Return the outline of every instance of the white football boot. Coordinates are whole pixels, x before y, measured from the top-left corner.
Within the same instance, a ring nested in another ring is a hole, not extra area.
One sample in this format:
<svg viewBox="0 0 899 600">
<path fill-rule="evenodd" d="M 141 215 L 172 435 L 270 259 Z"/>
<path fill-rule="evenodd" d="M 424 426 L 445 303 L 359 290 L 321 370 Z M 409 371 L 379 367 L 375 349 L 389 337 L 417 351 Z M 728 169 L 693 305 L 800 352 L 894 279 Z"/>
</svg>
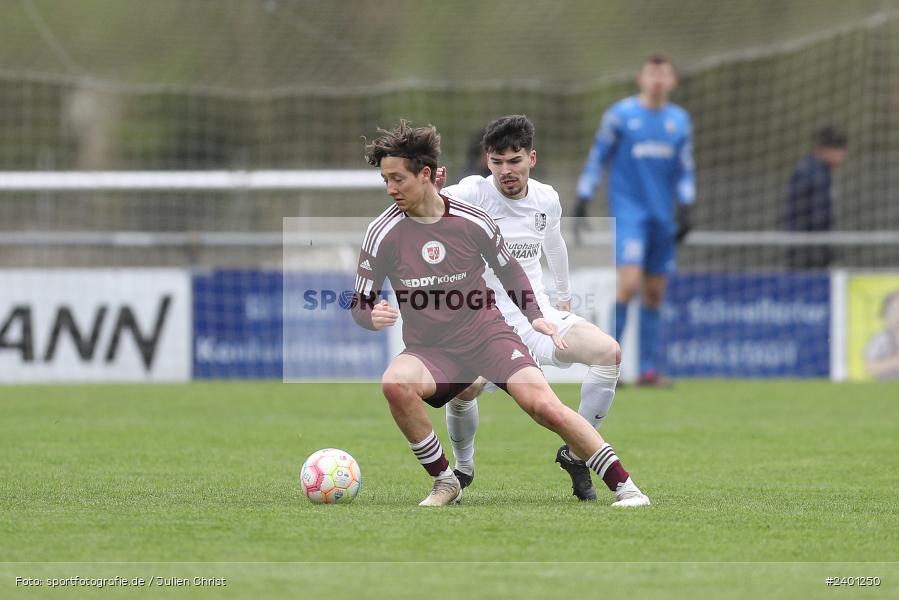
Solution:
<svg viewBox="0 0 899 600">
<path fill-rule="evenodd" d="M 433 488 L 431 492 L 424 500 L 419 503 L 420 506 L 444 506 L 458 503 L 462 500 L 463 489 L 458 479 L 453 473 L 448 476 L 435 478 Z"/>
<path fill-rule="evenodd" d="M 619 484 L 618 488 L 615 492 L 616 501 L 612 503 L 612 507 L 627 508 L 646 506 L 651 505 L 649 497 L 642 493 L 639 489 L 633 482 L 629 476 L 625 483 Z"/>
</svg>

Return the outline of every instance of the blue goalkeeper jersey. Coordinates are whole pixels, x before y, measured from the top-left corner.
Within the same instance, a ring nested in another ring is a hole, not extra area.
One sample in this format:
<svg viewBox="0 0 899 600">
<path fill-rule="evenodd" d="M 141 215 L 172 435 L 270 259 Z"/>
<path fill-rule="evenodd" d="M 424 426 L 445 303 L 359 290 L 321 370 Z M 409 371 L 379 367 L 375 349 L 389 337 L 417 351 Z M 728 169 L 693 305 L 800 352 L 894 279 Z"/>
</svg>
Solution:
<svg viewBox="0 0 899 600">
<path fill-rule="evenodd" d="M 581 200 L 591 200 L 600 184 L 603 168 L 609 167 L 609 189 L 610 217 L 641 217 L 666 221 L 673 221 L 675 201 L 689 204 L 693 202 L 695 195 L 694 167 L 692 155 L 692 127 L 689 115 L 682 107 L 669 103 L 659 109 L 645 108 L 636 95 L 615 103 L 604 114 L 584 168 L 579 178 L 577 192 Z"/>
</svg>

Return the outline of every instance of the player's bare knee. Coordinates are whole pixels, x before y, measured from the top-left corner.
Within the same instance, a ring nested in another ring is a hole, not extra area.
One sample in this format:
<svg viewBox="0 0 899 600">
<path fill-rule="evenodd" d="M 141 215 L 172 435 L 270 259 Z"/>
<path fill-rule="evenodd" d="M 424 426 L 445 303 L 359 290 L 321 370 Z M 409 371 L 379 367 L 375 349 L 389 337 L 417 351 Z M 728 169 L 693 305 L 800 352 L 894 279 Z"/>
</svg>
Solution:
<svg viewBox="0 0 899 600">
<path fill-rule="evenodd" d="M 414 392 L 411 378 L 401 370 L 388 370 L 383 374 L 381 385 L 383 394 L 388 401 L 392 403 L 405 401 Z"/>
<path fill-rule="evenodd" d="M 553 397 L 542 399 L 534 404 L 533 408 L 532 417 L 541 425 L 555 432 L 561 431 L 564 427 L 565 421 L 565 416 L 564 405 Z"/>
<path fill-rule="evenodd" d="M 621 361 L 621 349 L 619 344 L 615 339 L 603 333 L 604 338 L 594 346 L 592 359 L 589 364 L 598 365 L 619 365 Z"/>
<path fill-rule="evenodd" d="M 577 352 L 571 355 L 580 363 L 590 365 L 615 366 L 621 363 L 621 349 L 619 343 L 612 337 L 591 324 L 589 329 L 585 328 L 580 332 L 582 337 L 577 338 Z"/>
<path fill-rule="evenodd" d="M 386 380 L 382 379 L 381 388 L 382 386 L 382 392 L 388 402 L 392 402 L 404 396 L 406 392 L 404 383 L 397 381 Z"/>
</svg>

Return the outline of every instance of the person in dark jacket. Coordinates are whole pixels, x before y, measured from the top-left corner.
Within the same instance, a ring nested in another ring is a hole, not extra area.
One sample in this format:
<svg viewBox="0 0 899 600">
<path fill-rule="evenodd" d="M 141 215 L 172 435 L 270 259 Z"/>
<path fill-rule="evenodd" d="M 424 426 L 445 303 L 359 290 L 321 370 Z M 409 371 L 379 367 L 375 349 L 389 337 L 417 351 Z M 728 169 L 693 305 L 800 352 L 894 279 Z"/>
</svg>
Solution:
<svg viewBox="0 0 899 600">
<path fill-rule="evenodd" d="M 794 170 L 789 181 L 785 220 L 786 228 L 791 231 L 804 232 L 829 231 L 833 226 L 832 172 L 845 162 L 847 151 L 847 135 L 841 130 L 831 125 L 818 129 L 814 134 L 814 149 L 801 159 Z M 791 269 L 827 269 L 833 260 L 833 254 L 829 246 L 801 246 L 788 249 L 788 264 Z"/>
</svg>

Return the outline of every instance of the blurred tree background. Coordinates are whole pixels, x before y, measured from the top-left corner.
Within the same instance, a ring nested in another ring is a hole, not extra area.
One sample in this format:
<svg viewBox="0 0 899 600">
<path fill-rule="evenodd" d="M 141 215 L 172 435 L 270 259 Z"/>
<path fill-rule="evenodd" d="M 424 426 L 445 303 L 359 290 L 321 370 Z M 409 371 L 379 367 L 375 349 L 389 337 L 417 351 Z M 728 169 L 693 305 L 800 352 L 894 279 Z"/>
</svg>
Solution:
<svg viewBox="0 0 899 600">
<path fill-rule="evenodd" d="M 674 57 L 682 81 L 673 99 L 691 112 L 695 125 L 699 226 L 714 229 L 777 229 L 785 181 L 796 160 L 808 150 L 811 131 L 822 123 L 835 123 L 850 132 L 850 159 L 839 180 L 838 229 L 899 228 L 897 149 L 899 143 L 899 7 L 893 1 L 847 0 L 680 0 L 435 1 L 213 0 L 5 0 L 0 30 L 0 170 L 364 169 L 361 138 L 402 118 L 439 127 L 451 178 L 464 175 L 471 136 L 489 120 L 507 113 L 527 113 L 537 125 L 538 178 L 554 185 L 570 207 L 575 182 L 602 112 L 615 100 L 635 92 L 634 73 L 648 52 L 665 51 Z M 78 226 L 78 203 L 107 216 L 92 228 L 279 230 L 282 215 L 374 214 L 384 203 L 383 193 L 318 192 L 263 198 L 251 209 L 240 204 L 247 199 L 226 194 L 216 208 L 178 204 L 185 194 L 132 198 L 131 203 L 98 195 L 77 197 L 62 210 L 47 195 L 44 213 L 22 210 L 21 201 L 36 195 L 0 198 L 4 228 L 28 228 L 38 220 L 42 230 Z M 895 249 L 884 249 L 883 260 L 895 260 Z M 604 215 L 604 202 L 597 202 L 595 215 Z"/>
</svg>

